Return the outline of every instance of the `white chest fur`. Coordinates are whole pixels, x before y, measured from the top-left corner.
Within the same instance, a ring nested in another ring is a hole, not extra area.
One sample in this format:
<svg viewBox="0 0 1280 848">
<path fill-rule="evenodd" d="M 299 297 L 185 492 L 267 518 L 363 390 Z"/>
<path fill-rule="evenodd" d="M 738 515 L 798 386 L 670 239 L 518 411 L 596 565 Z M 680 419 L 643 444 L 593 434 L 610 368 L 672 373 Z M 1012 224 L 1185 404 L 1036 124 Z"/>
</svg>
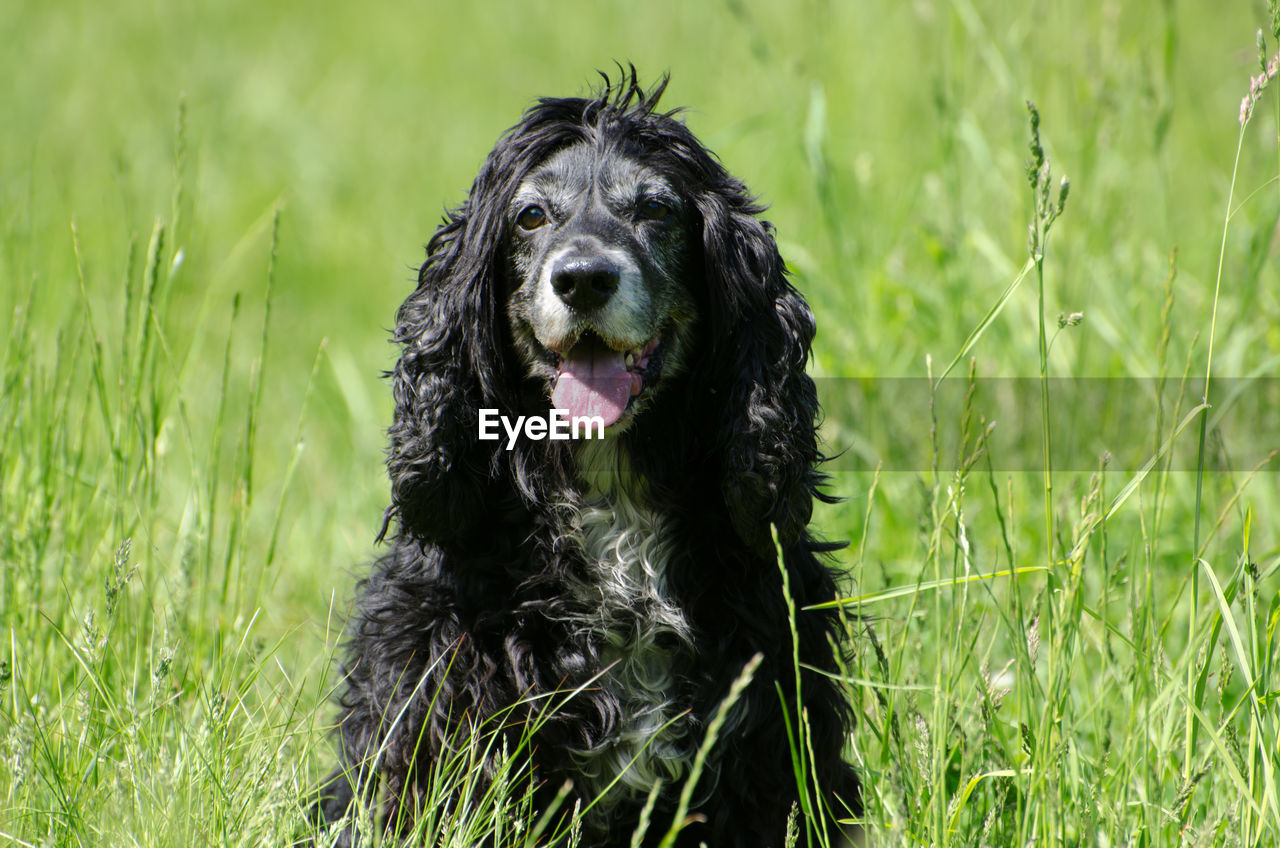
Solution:
<svg viewBox="0 0 1280 848">
<path fill-rule="evenodd" d="M 621 714 L 614 733 L 600 745 L 576 753 L 588 797 L 603 791 L 612 781 L 631 792 L 611 792 L 611 797 L 648 792 L 655 780 L 678 781 L 684 774 L 696 746 L 687 716 L 673 700 L 681 654 L 691 647 L 690 626 L 673 601 L 668 590 L 668 568 L 673 560 L 675 537 L 664 517 L 640 503 L 624 456 L 618 456 L 613 440 L 585 444 L 577 459 L 591 487 L 572 533 L 588 565 L 585 579 L 571 587 L 582 611 L 578 622 L 608 668 L 597 683 L 611 692 L 620 704 Z"/>
</svg>

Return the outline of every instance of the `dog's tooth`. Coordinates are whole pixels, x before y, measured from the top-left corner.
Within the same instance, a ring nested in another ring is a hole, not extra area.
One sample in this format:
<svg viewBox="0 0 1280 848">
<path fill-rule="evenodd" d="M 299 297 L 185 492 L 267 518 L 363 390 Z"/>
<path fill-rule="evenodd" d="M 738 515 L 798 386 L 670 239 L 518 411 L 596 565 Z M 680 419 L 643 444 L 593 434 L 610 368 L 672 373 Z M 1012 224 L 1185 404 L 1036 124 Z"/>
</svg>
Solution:
<svg viewBox="0 0 1280 848">
<path fill-rule="evenodd" d="M 633 367 L 636 361 L 635 353 L 628 351 L 625 357 L 625 364 L 627 368 Z"/>
</svg>

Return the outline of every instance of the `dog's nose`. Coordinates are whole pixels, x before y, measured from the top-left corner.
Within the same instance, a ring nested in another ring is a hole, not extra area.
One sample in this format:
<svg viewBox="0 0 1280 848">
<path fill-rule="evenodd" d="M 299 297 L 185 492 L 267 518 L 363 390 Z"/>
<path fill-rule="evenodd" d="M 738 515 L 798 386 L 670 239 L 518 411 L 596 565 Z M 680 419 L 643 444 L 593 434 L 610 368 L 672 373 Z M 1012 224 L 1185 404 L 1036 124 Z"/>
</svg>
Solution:
<svg viewBox="0 0 1280 848">
<path fill-rule="evenodd" d="M 620 281 L 620 271 L 617 265 L 606 256 L 595 256 L 560 257 L 552 268 L 551 283 L 555 292 L 566 304 L 577 309 L 588 310 L 602 306 L 618 288 Z"/>
</svg>

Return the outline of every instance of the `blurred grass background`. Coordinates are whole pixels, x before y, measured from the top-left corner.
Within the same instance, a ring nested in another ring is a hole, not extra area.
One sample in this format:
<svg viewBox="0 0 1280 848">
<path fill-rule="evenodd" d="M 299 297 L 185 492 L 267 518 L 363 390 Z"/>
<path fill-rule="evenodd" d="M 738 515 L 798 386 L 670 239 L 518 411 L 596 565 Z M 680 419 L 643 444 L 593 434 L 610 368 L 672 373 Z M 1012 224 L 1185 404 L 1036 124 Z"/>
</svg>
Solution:
<svg viewBox="0 0 1280 848">
<path fill-rule="evenodd" d="M 266 840 L 223 804 L 199 797 L 208 776 L 179 776 L 228 698 L 241 701 L 248 734 L 223 763 L 254 763 L 287 820 L 287 798 L 324 768 L 328 654 L 388 497 L 381 463 L 390 394 L 378 375 L 393 362 L 386 334 L 443 208 L 460 201 L 485 153 L 535 96 L 585 93 L 617 61 L 633 61 L 646 81 L 671 72 L 666 106 L 687 106 L 687 123 L 769 205 L 783 251 L 819 318 L 814 373 L 834 378 L 917 377 L 948 362 L 1027 259 L 1026 98 L 1038 103 L 1053 169 L 1073 186 L 1046 260 L 1046 315 L 1082 311 L 1085 321 L 1057 338 L 1048 364 L 1053 375 L 1127 378 L 1202 372 L 1241 99 L 1258 67 L 1254 29 L 1269 26 L 1263 3 L 1119 2 L 703 2 L 282 4 L 18 2 L 0 8 L 0 310 L 6 358 L 0 448 L 4 637 L 0 843 L 181 844 Z M 1005 515 L 977 503 L 958 520 L 944 480 L 912 472 L 875 475 L 841 471 L 832 484 L 847 502 L 818 512 L 822 532 L 859 543 L 848 558 L 863 593 L 916 583 L 942 537 L 1002 567 L 1001 551 L 1043 565 L 1036 475 L 993 478 Z M 1187 643 L 1184 616 L 1213 597 L 1186 594 L 1194 547 L 1195 480 L 1175 473 L 1115 520 L 1104 577 L 1091 574 L 1079 590 L 1145 649 L 1117 660 L 1105 626 L 1084 640 L 1119 681 L 1168 653 L 1178 674 L 1205 660 Z M 1215 337 L 1215 376 L 1278 375 L 1280 292 L 1271 258 L 1279 205 L 1275 102 L 1264 98 L 1243 143 Z M 1186 815 L 1180 729 L 1160 731 L 1139 801 L 1130 774 L 1101 778 L 1110 733 L 1083 712 L 1068 723 L 1091 768 L 1076 774 L 1115 793 L 1059 807 L 1074 812 L 1115 804 L 1109 834 L 1177 834 Z M 1023 627 L 993 625 L 1005 589 L 980 602 L 948 598 L 928 622 L 911 606 L 876 608 L 882 638 L 896 645 L 888 686 L 933 684 L 950 654 L 937 645 L 941 627 L 993 632 L 981 655 L 995 662 Z M 1206 477 L 1205 529 L 1224 516 L 1205 556 L 1227 574 L 1241 555 L 1248 507 L 1263 619 L 1277 592 L 1276 476 L 1266 472 L 1239 498 L 1240 474 Z M 981 377 L 1038 374 L 1036 291 L 1028 281 L 972 350 Z M 988 756 L 952 748 L 935 726 L 921 768 L 923 819 L 882 799 L 872 808 L 882 821 L 927 821 L 939 840 L 958 785 Z M 864 718 L 863 765 L 892 794 L 910 769 Z M 953 693 L 974 685 L 978 662 L 958 667 L 919 721 L 947 723 Z M 1063 552 L 1090 481 L 1076 474 L 1057 489 Z M 1223 800 L 1238 788 L 1226 782 L 1192 806 L 1199 827 L 1242 815 Z M 1115 707 L 1182 708 L 1170 694 L 1122 687 Z M 1151 628 L 1124 622 L 1130 563 Z M 148 834 L 147 819 L 196 820 L 211 802 L 218 823 Z M 1055 818 L 1063 842 L 1092 843 L 1086 818 Z M 1072 679 L 1060 704 L 1089 704 L 1098 679 Z M 1128 745 L 1143 745 L 1144 712 L 1129 710 Z M 1171 251 L 1177 249 L 1173 309 L 1162 319 Z M 95 338 L 101 342 L 102 392 L 90 377 Z M 980 811 L 956 839 L 978 841 L 985 813 Z M 1030 580 L 1027 603 L 1045 603 L 1044 581 Z M 1271 668 L 1271 618 L 1257 657 Z M 119 636 L 93 649 L 105 618 Z M 153 712 L 134 709 L 154 678 Z M 157 309 L 143 309 L 152 265 Z M 129 734 L 151 754 L 136 759 Z"/>
</svg>

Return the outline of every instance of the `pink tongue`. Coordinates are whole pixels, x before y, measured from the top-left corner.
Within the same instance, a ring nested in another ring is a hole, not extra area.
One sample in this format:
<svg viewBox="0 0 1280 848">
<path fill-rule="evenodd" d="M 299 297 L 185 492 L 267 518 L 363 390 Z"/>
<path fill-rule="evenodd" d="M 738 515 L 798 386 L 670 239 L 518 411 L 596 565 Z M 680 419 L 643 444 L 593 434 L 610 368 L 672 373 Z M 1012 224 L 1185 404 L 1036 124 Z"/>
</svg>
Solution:
<svg viewBox="0 0 1280 848">
<path fill-rule="evenodd" d="M 630 396 L 631 375 L 625 367 L 624 354 L 592 345 L 579 345 L 586 348 L 582 353 L 564 359 L 552 395 L 552 402 L 555 408 L 567 411 L 571 420 L 576 417 L 601 417 L 606 427 L 611 425 L 622 416 Z"/>
</svg>

